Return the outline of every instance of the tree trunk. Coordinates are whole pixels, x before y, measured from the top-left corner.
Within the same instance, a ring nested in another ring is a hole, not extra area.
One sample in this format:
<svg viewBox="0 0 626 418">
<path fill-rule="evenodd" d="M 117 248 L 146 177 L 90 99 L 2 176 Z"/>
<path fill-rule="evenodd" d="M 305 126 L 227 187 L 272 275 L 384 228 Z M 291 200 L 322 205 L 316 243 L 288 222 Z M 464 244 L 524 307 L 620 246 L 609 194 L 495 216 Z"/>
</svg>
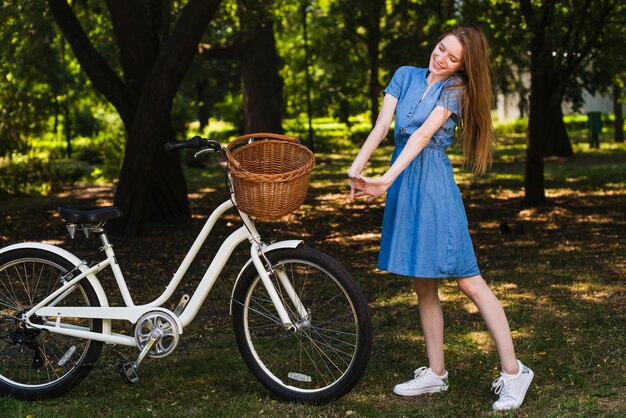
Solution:
<svg viewBox="0 0 626 418">
<path fill-rule="evenodd" d="M 59 114 L 60 110 L 59 109 L 60 107 L 57 99 L 53 98 L 54 119 L 53 120 L 53 132 L 56 139 L 58 136 Z"/>
<path fill-rule="evenodd" d="M 175 139 L 173 133 L 170 116 L 174 97 L 182 79 L 197 51 L 197 44 L 220 1 L 216 0 L 211 2 L 203 1 L 189 1 L 184 8 L 172 32 L 167 36 L 168 42 L 159 47 L 159 53 L 140 58 L 150 64 L 138 62 L 136 68 L 124 72 L 145 74 L 145 78 L 139 83 L 133 83 L 133 89 L 127 88 L 130 103 L 137 103 L 128 138 L 124 159 L 115 198 L 115 204 L 124 210 L 123 229 L 125 233 L 135 235 L 141 232 L 148 221 L 162 221 L 171 222 L 188 220 L 190 216 L 186 184 L 177 153 L 165 153 L 164 144 Z M 130 63 L 135 58 L 140 48 L 133 53 L 122 54 Z M 127 34 L 120 28 L 117 33 L 118 37 L 128 38 L 131 34 Z M 150 65 L 150 69 L 146 71 L 145 65 Z M 150 62 L 150 57 L 154 57 L 154 61 Z M 116 15 L 122 14 L 120 9 Z"/>
<path fill-rule="evenodd" d="M 196 82 L 196 98 L 199 104 L 201 103 L 197 111 L 197 115 L 199 122 L 199 129 L 201 133 L 208 124 L 209 119 L 211 115 L 211 100 L 205 92 L 208 83 L 204 80 L 200 81 Z"/>
<path fill-rule="evenodd" d="M 150 192 L 147 203 L 147 219 L 150 221 L 167 221 L 174 222 L 189 219 L 191 215 L 188 202 L 186 181 L 184 175 L 180 162 L 179 153 L 175 152 L 167 152 L 163 150 L 158 151 L 154 159 L 155 163 L 151 167 L 151 172 Z M 175 139 L 172 127 L 168 120 L 168 126 L 163 126 L 166 130 L 162 141 L 158 144 L 164 149 L 164 143 Z"/>
<path fill-rule="evenodd" d="M 237 51 L 237 57 L 241 64 L 241 79 L 244 98 L 245 133 L 264 132 L 283 133 L 282 122 L 282 101 L 283 81 L 279 74 L 280 60 L 276 48 L 272 21 L 265 8 L 257 7 L 255 0 L 239 0 L 238 5 L 238 13 L 242 22 L 242 29 L 241 44 Z"/>
<path fill-rule="evenodd" d="M 558 93 L 553 90 L 551 95 L 548 99 L 546 113 L 545 117 L 540 118 L 542 124 L 541 128 L 546 138 L 546 146 L 544 156 L 550 156 L 569 157 L 573 155 L 573 151 L 569 137 L 566 130 L 563 118 L 563 114 L 561 105 L 562 99 Z"/>
<path fill-rule="evenodd" d="M 526 152 L 525 173 L 524 186 L 525 184 L 525 195 L 524 199 L 526 203 L 533 206 L 542 204 L 546 200 L 545 195 L 544 164 L 544 154 L 547 138 L 543 129 L 549 124 L 549 118 L 547 110 L 549 97 L 548 87 L 550 81 L 545 78 L 533 74 L 531 89 L 528 141 Z"/>
<path fill-rule="evenodd" d="M 115 204 L 123 209 L 125 214 L 122 227 L 125 233 L 136 235 L 142 232 L 146 221 L 161 221 L 172 222 L 190 219 L 186 184 L 177 152 L 165 152 L 164 143 L 175 140 L 170 119 L 171 102 L 143 100 L 128 138 L 123 164 L 115 197 Z"/>
<path fill-rule="evenodd" d="M 71 122 L 69 105 L 67 97 L 64 103 L 64 133 L 66 144 L 67 144 L 66 151 L 67 158 L 72 158 L 71 130 Z"/>
<path fill-rule="evenodd" d="M 613 82 L 613 100 L 614 122 L 614 136 L 615 142 L 624 142 L 623 118 L 622 103 L 622 88 L 617 82 Z"/>
<path fill-rule="evenodd" d="M 596 48 L 607 23 L 613 19 L 619 1 L 603 2 L 588 1 L 582 2 L 569 2 L 566 14 L 558 2 L 548 1 L 538 2 L 530 0 L 519 0 L 518 5 L 528 30 L 530 45 L 531 90 L 527 158 L 525 170 L 525 201 L 533 205 L 541 204 L 545 199 L 545 188 L 543 170 L 543 158 L 545 154 L 571 156 L 572 152 L 562 118 L 561 103 L 565 87 L 575 76 Z M 560 57 L 559 52 L 577 50 L 576 54 Z"/>
<path fill-rule="evenodd" d="M 541 66 L 537 65 L 531 74 L 532 80 L 530 98 L 528 143 L 526 153 L 525 176 L 525 195 L 524 199 L 527 204 L 534 206 L 545 203 L 544 157 L 550 155 L 571 156 L 573 152 L 565 128 L 561 106 L 562 100 L 562 86 L 551 78 Z"/>
<path fill-rule="evenodd" d="M 182 169 L 177 154 L 165 154 L 164 143 L 174 139 L 170 118 L 172 103 L 177 90 L 197 50 L 198 43 L 221 0 L 189 0 L 182 8 L 174 28 L 169 31 L 169 2 L 129 2 L 122 0 L 108 0 L 107 4 L 119 51 L 124 77 L 122 81 L 92 44 L 66 0 L 48 0 L 52 15 L 66 38 L 79 63 L 95 87 L 104 94 L 120 114 L 128 136 L 123 164 L 114 202 L 126 213 L 120 224 L 126 233 L 136 235 L 149 220 L 169 221 L 184 220 L 190 217 Z"/>
</svg>

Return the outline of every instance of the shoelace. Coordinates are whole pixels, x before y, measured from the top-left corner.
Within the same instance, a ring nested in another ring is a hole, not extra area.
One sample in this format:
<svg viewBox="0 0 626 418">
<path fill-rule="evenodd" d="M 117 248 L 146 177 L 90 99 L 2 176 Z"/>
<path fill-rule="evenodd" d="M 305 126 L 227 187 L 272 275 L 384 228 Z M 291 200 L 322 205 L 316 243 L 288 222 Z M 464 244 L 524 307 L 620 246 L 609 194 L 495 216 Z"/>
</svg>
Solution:
<svg viewBox="0 0 626 418">
<path fill-rule="evenodd" d="M 420 367 L 414 371 L 414 380 L 418 380 L 423 377 L 426 376 L 427 372 L 427 367 Z"/>
<path fill-rule="evenodd" d="M 499 377 L 494 381 L 492 385 L 492 390 L 496 393 L 494 394 L 500 395 L 500 399 L 502 400 L 508 398 L 508 391 L 509 393 L 508 386 L 508 380 L 503 377 Z"/>
</svg>

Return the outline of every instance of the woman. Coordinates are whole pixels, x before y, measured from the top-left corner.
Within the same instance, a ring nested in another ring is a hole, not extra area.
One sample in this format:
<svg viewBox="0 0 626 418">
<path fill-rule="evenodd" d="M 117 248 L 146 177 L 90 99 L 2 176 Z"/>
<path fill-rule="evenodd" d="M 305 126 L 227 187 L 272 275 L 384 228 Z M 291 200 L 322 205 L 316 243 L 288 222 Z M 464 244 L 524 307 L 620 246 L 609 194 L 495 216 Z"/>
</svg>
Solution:
<svg viewBox="0 0 626 418">
<path fill-rule="evenodd" d="M 491 87 L 488 63 L 488 43 L 483 33 L 474 25 L 455 27 L 440 38 L 431 55 L 428 69 L 402 67 L 397 70 L 386 89 L 382 107 L 375 126 L 355 159 L 349 172 L 351 189 L 350 200 L 363 196 L 370 202 L 387 192 L 378 265 L 379 269 L 413 278 L 429 364 L 416 370 L 413 379 L 395 386 L 394 392 L 402 397 L 444 391 L 448 389 L 448 374 L 445 368 L 443 346 L 443 314 L 438 295 L 439 278 L 455 278 L 461 291 L 476 304 L 495 342 L 503 373 L 492 385 L 500 398 L 492 405 L 495 410 L 515 409 L 521 405 L 534 374 L 516 358 L 509 326 L 503 308 L 481 276 L 476 261 L 459 190 L 454 181 L 452 167 L 445 151 L 452 143 L 455 130 L 459 126 L 459 141 L 463 144 L 464 164 L 474 172 L 481 173 L 487 169 L 492 159 L 493 131 L 491 120 Z M 391 167 L 382 177 L 372 178 L 361 175 L 366 163 L 388 132 L 395 111 L 395 148 L 391 160 Z"/>
</svg>

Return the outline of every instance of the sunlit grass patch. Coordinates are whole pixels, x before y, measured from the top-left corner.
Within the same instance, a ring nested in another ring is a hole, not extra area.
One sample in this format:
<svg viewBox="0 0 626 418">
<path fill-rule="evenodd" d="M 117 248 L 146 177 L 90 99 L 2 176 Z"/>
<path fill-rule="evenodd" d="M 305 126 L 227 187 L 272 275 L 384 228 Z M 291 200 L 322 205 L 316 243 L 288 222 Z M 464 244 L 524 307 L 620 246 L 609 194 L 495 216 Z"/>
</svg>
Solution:
<svg viewBox="0 0 626 418">
<path fill-rule="evenodd" d="M 416 297 L 411 291 L 407 291 L 399 294 L 388 297 L 384 297 L 378 298 L 369 305 L 377 307 L 391 307 L 395 306 L 416 305 Z"/>
<path fill-rule="evenodd" d="M 495 346 L 488 332 L 484 330 L 479 331 L 469 331 L 459 334 L 454 340 L 455 346 L 486 354 L 494 352 Z M 448 346 L 451 344 L 448 341 Z"/>
<path fill-rule="evenodd" d="M 606 302 L 607 298 L 617 295 L 622 291 L 621 286 L 615 285 L 606 285 L 608 284 L 601 285 L 593 283 L 581 282 L 577 282 L 570 284 L 555 284 L 550 287 L 552 288 L 561 291 L 571 292 L 578 299 L 601 303 L 602 302 Z"/>
</svg>

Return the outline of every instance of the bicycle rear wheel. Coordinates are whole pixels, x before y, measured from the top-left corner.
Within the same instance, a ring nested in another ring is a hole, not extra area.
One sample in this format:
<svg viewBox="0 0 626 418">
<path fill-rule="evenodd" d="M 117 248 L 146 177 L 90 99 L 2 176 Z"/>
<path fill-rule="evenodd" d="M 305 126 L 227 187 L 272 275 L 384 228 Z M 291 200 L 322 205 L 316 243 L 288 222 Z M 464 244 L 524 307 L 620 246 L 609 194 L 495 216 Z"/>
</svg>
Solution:
<svg viewBox="0 0 626 418">
<path fill-rule="evenodd" d="M 365 371 L 371 354 L 372 336 L 371 316 L 366 301 L 358 284 L 347 270 L 332 258 L 318 251 L 303 246 L 293 249 L 279 249 L 266 254 L 275 271 L 283 271 L 308 313 L 305 318 L 300 317 L 285 289 L 274 273 L 270 277 L 294 324 L 298 324 L 298 331 L 290 332 L 285 329 L 255 268 L 251 263 L 243 273 L 234 291 L 233 310 L 233 323 L 237 344 L 244 360 L 257 379 L 274 394 L 286 400 L 322 403 L 338 399 L 354 387 Z"/>
<path fill-rule="evenodd" d="M 57 396 L 72 388 L 87 376 L 100 354 L 102 342 L 81 339 L 26 327 L 18 318 L 26 311 L 62 285 L 60 278 L 75 267 L 71 262 L 51 252 L 39 249 L 19 249 L 0 254 L 0 392 L 17 398 L 33 400 Z M 88 280 L 81 280 L 73 291 L 66 296 L 57 306 L 100 306 L 97 296 Z M 102 332 L 102 319 L 63 318 L 63 323 L 88 328 L 95 332 Z M 30 317 L 33 322 L 55 321 L 55 317 L 39 318 Z"/>
</svg>

